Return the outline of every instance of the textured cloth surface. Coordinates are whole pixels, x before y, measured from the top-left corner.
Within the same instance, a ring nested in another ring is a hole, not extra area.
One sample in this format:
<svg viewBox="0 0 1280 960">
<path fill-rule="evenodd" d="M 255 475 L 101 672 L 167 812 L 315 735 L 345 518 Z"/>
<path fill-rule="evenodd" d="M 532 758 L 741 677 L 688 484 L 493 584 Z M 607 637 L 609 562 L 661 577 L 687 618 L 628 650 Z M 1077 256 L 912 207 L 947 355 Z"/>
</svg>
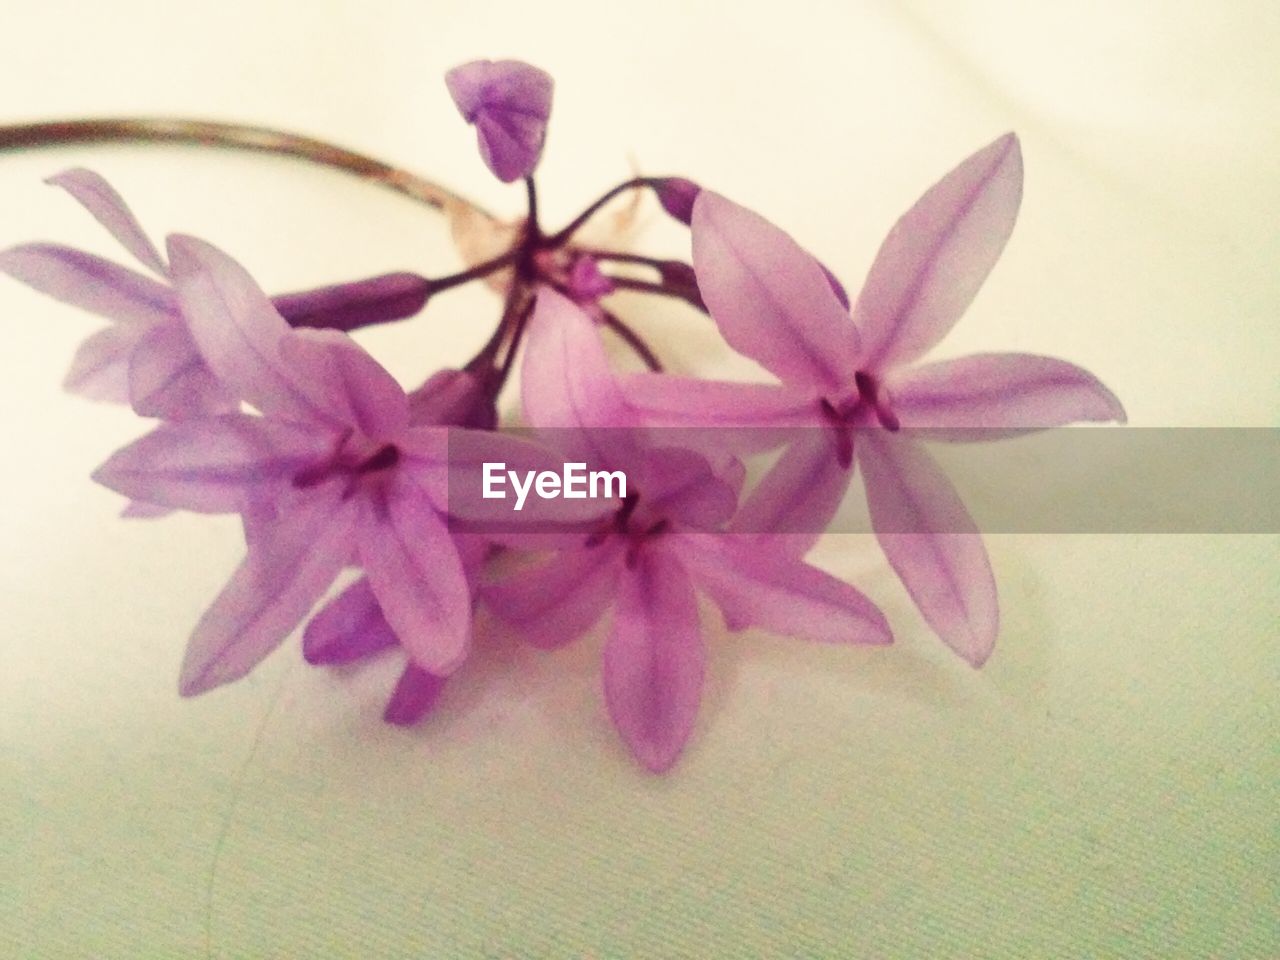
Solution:
<svg viewBox="0 0 1280 960">
<path fill-rule="evenodd" d="M 995 536 L 989 542 L 1002 597 L 1003 631 L 992 661 L 976 674 L 941 649 L 868 537 L 827 538 L 814 556 L 881 603 L 900 639 L 889 651 L 819 648 L 757 635 L 710 637 L 709 694 L 691 749 L 670 776 L 655 780 L 633 766 L 608 726 L 598 687 L 599 638 L 551 655 L 497 647 L 444 696 L 441 716 L 419 731 L 388 730 L 377 719 L 395 667 L 345 677 L 305 667 L 293 641 L 246 682 L 190 703 L 175 694 L 183 641 L 243 548 L 235 522 L 192 517 L 121 522 L 118 498 L 88 481 L 89 470 L 143 427 L 132 415 L 57 392 L 75 345 L 97 322 L 3 281 L 0 416 L 7 448 L 0 508 L 0 955 L 18 957 L 743 957 L 748 956 L 1275 957 L 1278 943 L 1277 536 Z M 0 33 L 6 120 L 132 112 L 241 119 L 311 132 L 417 168 L 511 216 L 521 192 L 490 181 L 442 84 L 446 68 L 475 57 L 522 56 L 553 73 L 558 89 L 540 181 L 546 218 L 561 220 L 630 170 L 691 175 L 788 227 L 855 290 L 885 230 L 927 184 L 1007 128 L 1022 135 L 1027 172 L 1024 208 L 1006 256 L 939 356 L 1008 349 L 1056 354 L 1088 367 L 1121 396 L 1135 425 L 1276 425 L 1280 418 L 1278 14 L 1269 3 L 1013 3 L 647 4 L 291 3 L 271 1 L 190 8 L 150 2 L 24 4 Z M 458 264 L 439 216 L 351 179 L 281 161 L 171 149 L 89 148 L 0 157 L 0 244 L 50 238 L 114 256 L 111 240 L 39 178 L 78 163 L 105 173 L 155 234 L 182 229 L 224 245 L 275 291 L 403 268 L 446 273 Z M 487 290 L 443 296 L 422 320 L 370 333 L 363 341 L 406 382 L 471 353 L 497 310 Z M 683 370 L 756 377 L 691 313 L 623 302 Z M 654 214 L 643 235 L 652 250 L 680 252 L 681 232 Z"/>
</svg>

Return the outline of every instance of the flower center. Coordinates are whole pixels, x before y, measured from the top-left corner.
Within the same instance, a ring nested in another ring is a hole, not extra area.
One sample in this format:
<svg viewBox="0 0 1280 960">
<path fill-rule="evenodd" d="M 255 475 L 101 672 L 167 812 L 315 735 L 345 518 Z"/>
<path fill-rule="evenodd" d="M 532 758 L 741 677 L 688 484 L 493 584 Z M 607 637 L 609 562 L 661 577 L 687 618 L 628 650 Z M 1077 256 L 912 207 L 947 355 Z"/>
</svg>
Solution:
<svg viewBox="0 0 1280 960">
<path fill-rule="evenodd" d="M 626 562 L 628 567 L 634 566 L 640 548 L 647 541 L 665 532 L 670 526 L 669 520 L 661 519 L 654 521 L 638 521 L 635 515 L 640 499 L 637 493 L 629 493 L 624 499 L 622 504 L 612 517 L 605 521 L 603 525 L 589 536 L 585 544 L 588 548 L 599 546 L 612 536 L 624 537 L 627 542 Z"/>
<path fill-rule="evenodd" d="M 823 415 L 835 436 L 837 447 L 837 457 L 841 465 L 846 468 L 852 464 L 852 433 L 854 429 L 876 425 L 893 433 L 900 429 L 900 423 L 892 408 L 879 380 L 873 374 L 859 370 L 855 375 L 855 391 L 834 401 L 825 397 L 820 400 Z"/>
<path fill-rule="evenodd" d="M 348 432 L 338 439 L 331 456 L 302 470 L 292 477 L 292 486 L 296 489 L 308 489 L 332 479 L 345 479 L 346 485 L 343 495 L 344 499 L 350 497 L 363 479 L 382 473 L 396 466 L 400 462 L 401 453 L 393 443 L 375 447 L 367 443 L 352 443 L 352 434 Z"/>
</svg>

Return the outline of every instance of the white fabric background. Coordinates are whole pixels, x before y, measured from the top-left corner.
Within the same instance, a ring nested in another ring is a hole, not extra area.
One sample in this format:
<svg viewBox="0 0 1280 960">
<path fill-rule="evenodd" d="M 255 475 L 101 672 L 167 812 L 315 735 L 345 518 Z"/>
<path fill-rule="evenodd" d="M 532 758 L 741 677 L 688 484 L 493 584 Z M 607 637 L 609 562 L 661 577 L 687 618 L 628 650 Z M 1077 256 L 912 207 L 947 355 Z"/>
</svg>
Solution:
<svg viewBox="0 0 1280 960">
<path fill-rule="evenodd" d="M 246 682 L 190 703 L 176 697 L 176 672 L 186 634 L 241 554 L 236 523 L 223 519 L 117 520 L 118 498 L 88 481 L 89 470 L 143 427 L 130 413 L 64 396 L 57 389 L 74 347 L 97 323 L 7 282 L 0 284 L 0 417 L 6 458 L 0 484 L 0 954 L 25 957 L 488 956 L 1273 956 L 1277 954 L 1277 537 L 1097 536 L 991 538 L 1005 625 L 994 659 L 976 674 L 942 651 L 867 538 L 829 539 L 816 558 L 857 581 L 887 612 L 900 638 L 891 651 L 817 649 L 770 637 L 713 635 L 709 692 L 693 746 L 671 776 L 655 780 L 632 766 L 608 727 L 597 690 L 598 638 L 552 656 L 503 649 L 482 655 L 424 729 L 404 733 L 377 721 L 394 666 L 346 678 L 306 668 L 292 642 Z M 552 71 L 559 87 L 541 182 L 547 218 L 558 221 L 630 170 L 686 173 L 758 209 L 795 233 L 855 288 L 892 219 L 954 162 L 1009 128 L 1022 134 L 1028 179 L 1022 216 L 1004 261 L 939 355 L 1012 348 L 1064 356 L 1094 370 L 1123 398 L 1134 425 L 1278 425 L 1280 18 L 1273 3 L 1247 2 L 691 4 L 271 2 L 9 4 L 0 38 L 2 120 L 129 112 L 242 119 L 314 133 L 421 170 L 507 214 L 519 212 L 519 192 L 490 182 L 440 83 L 445 68 L 475 56 L 521 56 Z M 155 234 L 189 230 L 228 248 L 275 291 L 404 267 L 442 273 L 457 266 L 440 218 L 375 188 L 287 161 L 160 148 L 92 149 L 0 156 L 0 244 L 51 238 L 116 256 L 109 238 L 39 179 L 75 162 L 108 175 Z M 440 300 L 422 319 L 363 339 L 407 383 L 470 352 L 486 335 L 495 307 L 487 292 L 471 289 Z M 749 375 L 696 317 L 670 308 L 639 319 L 683 370 Z M 643 239 L 653 250 L 680 252 L 681 233 L 655 219 Z"/>
</svg>

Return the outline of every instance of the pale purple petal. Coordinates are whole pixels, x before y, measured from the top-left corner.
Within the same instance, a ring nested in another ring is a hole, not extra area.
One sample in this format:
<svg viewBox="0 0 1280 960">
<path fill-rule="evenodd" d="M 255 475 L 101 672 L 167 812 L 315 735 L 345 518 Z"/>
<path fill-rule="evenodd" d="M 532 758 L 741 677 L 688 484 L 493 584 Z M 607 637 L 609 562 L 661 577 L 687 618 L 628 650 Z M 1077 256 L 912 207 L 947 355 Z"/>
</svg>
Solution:
<svg viewBox="0 0 1280 960">
<path fill-rule="evenodd" d="M 701 379 L 668 374 L 643 372 L 627 375 L 619 381 L 629 412 L 646 426 L 669 428 L 690 428 L 681 433 L 690 446 L 729 449 L 744 452 L 764 450 L 778 445 L 793 435 L 796 428 L 822 424 L 819 405 L 811 391 L 778 384 L 739 383 Z"/>
<path fill-rule="evenodd" d="M 303 637 L 303 655 L 307 662 L 316 665 L 330 665 L 350 663 L 397 645 L 397 638 L 387 623 L 366 578 L 361 578 L 353 583 L 321 609 L 306 626 Z"/>
<path fill-rule="evenodd" d="M 385 722 L 399 726 L 411 726 L 421 721 L 435 706 L 447 682 L 447 678 L 429 673 L 410 663 L 404 669 L 384 710 L 383 718 Z"/>
<path fill-rule="evenodd" d="M 147 326 L 167 322 L 178 314 L 177 299 L 171 290 L 155 280 L 99 257 L 63 246 L 48 244 L 25 244 L 0 252 L 0 271 L 52 298 L 122 324 Z"/>
<path fill-rule="evenodd" d="M 304 383 L 280 356 L 282 341 L 294 334 L 244 268 L 211 245 L 191 237 L 170 236 L 168 246 L 174 283 L 191 333 L 206 362 L 234 394 L 267 415 L 296 420 L 308 420 L 338 426 L 315 393 L 320 388 Z"/>
<path fill-rule="evenodd" d="M 886 384 L 893 410 L 902 427 L 994 430 L 1021 430 L 1054 427 L 1081 421 L 1126 421 L 1125 412 L 1116 396 L 1088 371 L 1059 359 L 1023 354 L 981 354 L 894 371 Z"/>
<path fill-rule="evenodd" d="M 720 472 L 705 458 L 694 451 L 680 447 L 661 447 L 649 450 L 642 472 L 635 482 L 639 491 L 643 491 L 645 504 L 653 513 L 688 529 L 707 530 L 718 528 L 732 517 L 736 508 L 744 473 L 736 461 L 724 465 Z"/>
<path fill-rule="evenodd" d="M 850 381 L 855 369 L 859 338 L 854 323 L 837 298 L 821 265 L 786 233 L 754 213 L 713 192 L 703 190 L 695 205 L 692 225 L 693 257 L 700 293 L 727 342 L 740 353 L 752 358 L 786 383 L 823 392 L 838 390 Z"/>
<path fill-rule="evenodd" d="M 69 392 L 98 401 L 125 403 L 129 402 L 129 361 L 140 339 L 145 335 L 147 328 L 140 326 L 112 325 L 91 335 L 78 347 L 71 366 L 63 381 L 63 387 Z"/>
<path fill-rule="evenodd" d="M 413 273 L 400 272 L 288 294 L 272 296 L 274 307 L 290 325 L 296 328 L 332 329 L 344 332 L 414 316 L 422 310 L 430 295 L 430 280 Z"/>
<path fill-rule="evenodd" d="M 503 183 L 529 176 L 537 165 L 543 148 L 551 106 L 553 80 L 547 73 L 528 64 L 513 60 L 492 61 L 478 60 L 454 68 L 446 74 L 446 85 L 462 116 L 476 126 L 479 146 L 486 165 Z"/>
<path fill-rule="evenodd" d="M 793 433 L 793 439 L 776 462 L 755 486 L 729 525 L 729 530 L 739 534 L 783 534 L 775 540 L 794 556 L 802 556 L 812 548 L 840 507 L 852 478 L 852 469 L 841 466 L 837 454 L 835 440 L 829 430 L 814 428 Z"/>
<path fill-rule="evenodd" d="M 611 719 L 634 756 L 652 772 L 662 773 L 673 765 L 692 731 L 701 697 L 705 660 L 695 595 L 687 575 L 670 556 L 654 551 L 642 551 L 622 578 L 612 633 L 603 652 L 604 695 Z"/>
<path fill-rule="evenodd" d="M 491 431 L 497 424 L 497 413 L 492 392 L 486 388 L 480 377 L 462 370 L 444 369 L 434 374 L 422 385 L 408 394 L 410 422 L 415 425 L 455 425 Z"/>
<path fill-rule="evenodd" d="M 129 497 L 160 505 L 204 512 L 238 512 L 275 485 L 288 482 L 291 476 L 326 454 L 333 440 L 309 427 L 241 414 L 228 414 L 204 419 L 166 422 L 114 454 L 92 474 L 95 481 Z"/>
<path fill-rule="evenodd" d="M 421 494 L 404 480 L 386 491 L 385 502 L 372 505 L 360 524 L 357 541 L 360 561 L 385 618 L 415 664 L 433 674 L 448 675 L 465 660 L 471 640 L 471 593 L 457 550 L 443 521 Z"/>
<path fill-rule="evenodd" d="M 561 552 L 538 564 L 518 571 L 482 587 L 481 596 L 487 607 L 498 619 L 514 628 L 522 639 L 539 648 L 552 649 L 573 641 L 589 630 L 600 618 L 614 598 L 622 562 L 622 548 L 616 542 L 606 541 L 598 546 Z"/>
<path fill-rule="evenodd" d="M 341 500 L 337 489 L 318 489 L 310 499 L 283 515 L 256 541 L 231 580 L 202 617 L 188 646 L 181 673 L 180 693 L 191 697 L 244 676 L 273 650 L 302 621 L 345 565 L 354 517 L 353 502 Z"/>
<path fill-rule="evenodd" d="M 875 605 L 852 586 L 802 561 L 763 549 L 760 541 L 729 535 L 691 533 L 674 536 L 671 544 L 699 588 L 705 590 L 721 610 L 730 629 L 738 630 L 754 626 L 782 636 L 819 642 L 882 645 L 893 641 L 886 619 Z"/>
<path fill-rule="evenodd" d="M 174 512 L 173 508 L 165 507 L 140 501 L 131 501 L 120 511 L 120 517 L 127 519 L 156 519 L 168 516 Z"/>
<path fill-rule="evenodd" d="M 630 429 L 612 429 L 633 427 L 637 419 L 625 400 L 608 362 L 597 326 L 575 303 L 545 286 L 538 291 L 536 306 L 528 322 L 521 373 L 522 403 L 526 422 L 539 429 L 557 429 L 557 441 L 573 459 L 588 462 L 589 468 L 618 467 L 637 461 L 634 435 Z"/>
<path fill-rule="evenodd" d="M 154 326 L 143 336 L 130 358 L 128 374 L 129 399 L 135 412 L 142 416 L 179 420 L 236 411 L 238 404 L 204 362 L 184 323 L 176 318 L 170 322 Z"/>
<path fill-rule="evenodd" d="M 83 168 L 73 168 L 49 178 L 46 182 L 64 189 L 92 214 L 137 260 L 160 276 L 166 276 L 168 271 L 160 254 L 118 192 L 100 175 Z"/>
<path fill-rule="evenodd" d="M 376 441 L 390 441 L 402 434 L 408 426 L 408 403 L 404 392 L 396 380 L 373 358 L 345 333 L 329 330 L 297 330 L 280 342 L 280 358 L 290 369 L 295 378 L 308 384 L 309 390 L 330 419 L 353 427 L 369 439 Z"/>
<path fill-rule="evenodd" d="M 864 336 L 860 368 L 871 371 L 888 369 L 920 357 L 943 338 L 968 307 L 1000 255 L 1012 231 L 1022 194 L 1022 160 L 1018 139 L 1010 133 L 971 156 L 937 183 L 897 222 L 879 250 L 853 311 Z"/>
<path fill-rule="evenodd" d="M 975 667 L 981 666 L 992 652 L 998 630 L 998 604 L 994 578 L 981 536 L 951 483 L 918 443 L 880 431 L 865 431 L 859 438 L 858 461 L 863 473 L 872 524 L 883 552 L 931 628 L 960 656 Z"/>
</svg>

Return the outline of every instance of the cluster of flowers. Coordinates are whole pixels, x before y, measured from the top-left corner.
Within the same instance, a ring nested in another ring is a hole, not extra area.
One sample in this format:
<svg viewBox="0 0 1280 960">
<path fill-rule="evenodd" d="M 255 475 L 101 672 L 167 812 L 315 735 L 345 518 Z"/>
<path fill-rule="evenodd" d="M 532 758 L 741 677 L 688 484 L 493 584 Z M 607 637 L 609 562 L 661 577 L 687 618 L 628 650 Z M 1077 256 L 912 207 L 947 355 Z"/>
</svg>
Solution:
<svg viewBox="0 0 1280 960">
<path fill-rule="evenodd" d="M 542 152 L 553 90 L 549 75 L 523 63 L 478 61 L 449 72 L 447 86 L 497 178 L 527 183 L 529 210 L 507 250 L 458 274 L 432 279 L 404 273 L 270 298 L 235 260 L 203 240 L 174 234 L 162 255 L 109 184 L 84 169 L 52 178 L 109 230 L 146 273 L 55 244 L 25 244 L 0 253 L 0 270 L 47 294 L 112 321 L 78 350 L 66 386 L 94 398 L 126 402 L 157 425 L 102 464 L 94 479 L 129 498 L 126 516 L 155 516 L 176 509 L 242 516 L 248 555 L 196 626 L 182 666 L 180 690 L 192 696 L 245 676 L 304 621 L 303 654 L 312 664 L 340 664 L 399 649 L 407 662 L 384 713 L 390 723 L 415 723 L 431 710 L 448 678 L 465 664 L 479 607 L 539 648 L 568 644 L 613 611 L 602 660 L 608 713 L 634 756 L 653 772 L 670 768 L 690 734 L 703 686 L 704 654 L 697 595 L 718 606 L 730 631 L 754 627 L 785 636 L 830 643 L 889 644 L 892 632 L 879 610 L 855 588 L 803 560 L 860 472 L 879 544 L 930 626 L 960 657 L 979 667 L 993 650 L 998 621 L 995 583 L 983 544 L 954 490 L 907 427 L 943 440 L 970 439 L 1088 420 L 1123 420 L 1121 405 L 1091 374 L 1060 360 L 1017 354 L 987 354 L 918 365 L 971 302 L 1011 234 L 1023 177 L 1018 140 L 1005 135 L 963 162 L 923 195 L 892 229 L 852 305 L 834 276 L 781 230 L 754 213 L 681 177 L 637 178 L 617 187 L 558 233 L 541 230 L 532 175 Z M 351 330 L 416 314 L 439 292 L 479 278 L 501 282 L 504 306 L 493 337 L 464 368 L 441 370 L 408 393 L 350 336 Z M 601 302 L 620 286 L 681 298 L 711 316 L 728 345 L 774 374 L 777 383 L 718 382 L 666 374 L 649 346 Z M 537 467 L 573 460 L 624 471 L 633 484 L 623 500 L 547 503 L 512 522 L 494 522 L 493 503 L 458 494 L 488 461 Z M 609 198 L 631 190 L 651 190 L 668 214 L 690 227 L 693 263 L 590 251 L 575 244 L 576 232 Z M 496 402 L 519 356 L 522 415 L 533 436 L 499 430 Z M 619 333 L 651 369 L 624 375 L 610 366 L 600 329 Z M 781 447 L 775 463 L 745 494 L 742 455 Z M 316 610 L 336 579 L 351 566 L 360 576 Z M 498 554 L 530 559 L 504 576 L 488 561 Z M 615 262 L 652 269 L 653 282 L 616 272 Z"/>
</svg>

